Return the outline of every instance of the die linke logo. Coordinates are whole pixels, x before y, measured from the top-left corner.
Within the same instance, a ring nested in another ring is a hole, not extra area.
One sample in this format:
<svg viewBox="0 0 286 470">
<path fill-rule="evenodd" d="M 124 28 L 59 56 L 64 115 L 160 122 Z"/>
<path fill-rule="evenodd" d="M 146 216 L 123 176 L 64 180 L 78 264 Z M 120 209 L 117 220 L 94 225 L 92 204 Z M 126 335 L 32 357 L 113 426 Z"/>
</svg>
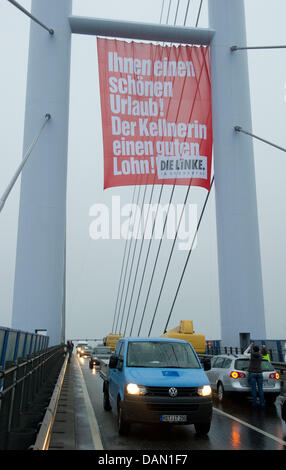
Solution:
<svg viewBox="0 0 286 470">
<path fill-rule="evenodd" d="M 202 46 L 164 46 L 97 38 L 98 51 L 104 159 L 104 188 L 129 185 L 164 184 L 195 185 L 210 189 L 212 145 L 212 123 L 209 48 Z"/>
</svg>

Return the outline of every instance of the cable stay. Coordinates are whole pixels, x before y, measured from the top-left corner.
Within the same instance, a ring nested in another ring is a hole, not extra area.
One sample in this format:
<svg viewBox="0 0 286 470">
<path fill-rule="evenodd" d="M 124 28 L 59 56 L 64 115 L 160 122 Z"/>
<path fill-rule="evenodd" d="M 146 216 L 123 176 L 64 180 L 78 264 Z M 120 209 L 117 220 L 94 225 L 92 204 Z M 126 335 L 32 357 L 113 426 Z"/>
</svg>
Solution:
<svg viewBox="0 0 286 470">
<path fill-rule="evenodd" d="M 168 326 L 173 310 L 182 282 L 192 251 L 195 240 L 202 220 L 203 215 L 205 211 L 209 198 L 213 184 L 214 180 L 214 175 L 211 181 L 211 183 L 209 193 L 208 191 L 201 213 L 197 226 L 188 255 L 185 263 L 175 295 L 171 308 L 166 324 L 164 329 L 164 333 L 166 333 Z M 150 337 L 151 330 L 150 328 L 149 335 Z"/>
<path fill-rule="evenodd" d="M 35 17 L 27 10 L 17 2 L 14 0 L 8 0 L 9 2 L 21 11 L 27 16 L 34 21 L 39 25 L 49 32 L 50 35 L 54 35 L 54 31 L 53 29 L 48 27 L 40 21 Z"/>
<path fill-rule="evenodd" d="M 200 17 L 202 6 L 203 0 L 201 0 L 200 3 L 200 4 L 197 17 L 196 23 L 195 27 L 196 26 L 197 28 L 198 24 Z"/>
<path fill-rule="evenodd" d="M 163 187 L 163 185 L 162 184 L 159 197 L 159 201 L 157 205 L 155 218 L 154 218 L 151 236 L 150 238 L 147 252 L 143 271 L 141 279 L 141 281 L 136 304 L 134 314 L 134 318 L 135 319 L 137 311 L 140 296 L 144 278 L 145 276 L 146 268 L 152 241 L 153 239 L 154 229 L 155 229 L 157 213 L 158 213 L 159 203 L 161 199 Z M 142 316 L 140 325 L 137 336 L 139 336 L 142 324 L 143 317 Z M 133 321 L 132 327 L 134 323 L 134 320 Z"/>
<path fill-rule="evenodd" d="M 34 139 L 32 143 L 24 157 L 21 163 L 18 167 L 14 175 L 7 188 L 0 199 L 0 212 L 1 212 L 9 195 L 15 184 L 25 165 L 35 146 L 45 126 L 51 117 L 51 115 L 46 113 L 44 122 L 41 127 L 38 133 Z"/>
<path fill-rule="evenodd" d="M 127 262 L 126 262 L 124 278 L 123 283 L 120 300 L 120 304 L 119 307 L 117 320 L 115 328 L 115 332 L 117 332 L 119 317 L 120 319 L 120 314 L 122 301 L 126 278 L 127 273 L 127 269 L 129 261 L 130 253 L 132 242 L 132 237 L 129 244 L 129 246 L 127 258 Z M 137 201 L 136 205 L 138 205 L 140 193 L 141 191 L 142 186 L 139 186 L 139 188 L 137 196 Z M 130 225 L 129 226 L 130 228 Z"/>
<path fill-rule="evenodd" d="M 135 255 L 138 238 L 140 224 L 138 224 L 137 231 L 137 235 L 135 243 L 135 247 L 133 253 L 131 264 L 131 267 L 129 272 L 129 276 L 125 299 L 122 316 L 120 328 L 120 332 L 121 330 L 125 308 L 128 294 L 131 277 L 132 272 L 133 270 L 133 266 Z M 144 239 L 144 235 L 143 233 L 140 251 L 138 259 L 137 266 L 136 274 L 137 276 L 138 267 L 143 245 Z M 145 185 L 145 189 L 142 207 L 144 202 L 146 193 L 147 185 Z M 152 188 L 150 202 L 151 203 L 152 198 L 153 194 L 154 186 Z M 134 284 L 136 280 L 136 276 L 135 275 L 135 279 Z M 145 234 L 145 230 L 144 228 L 144 232 Z"/>
<path fill-rule="evenodd" d="M 139 264 L 141 257 L 144 241 L 144 238 L 147 225 L 148 221 L 149 214 L 152 198 L 153 197 L 154 185 L 152 185 L 150 200 L 150 203 L 148 209 L 148 214 L 145 221 L 144 233 L 143 234 L 141 243 L 139 255 L 138 257 L 136 271 L 134 280 L 133 289 L 134 289 L 135 284 L 137 277 L 139 266 Z M 130 335 L 131 337 L 132 333 L 135 317 L 135 312 L 134 314 L 130 332 Z M 131 304 L 130 302 L 129 309 Z"/>
<path fill-rule="evenodd" d="M 286 148 L 284 148 L 273 143 L 255 135 L 254 134 L 247 131 L 246 131 L 239 126 L 235 126 L 234 129 L 237 132 L 241 132 L 259 140 L 265 143 L 285 152 L 286 152 Z"/>
<path fill-rule="evenodd" d="M 146 308 L 148 301 L 152 285 L 155 272 L 157 265 L 159 254 L 160 252 L 163 239 L 163 235 L 164 235 L 168 217 L 169 212 L 170 204 L 172 200 L 175 188 L 175 185 L 173 185 L 170 199 L 167 212 L 165 219 L 161 238 L 160 239 L 159 245 L 156 256 L 150 281 L 146 299 L 145 302 L 143 310 L 142 317 L 146 316 L 145 315 Z M 161 189 L 162 191 L 163 186 L 163 184 Z"/>
<path fill-rule="evenodd" d="M 123 270 L 124 263 L 126 252 L 128 242 L 128 238 L 127 237 L 125 244 L 124 252 L 122 262 L 120 277 L 118 288 L 117 296 L 114 314 L 113 320 L 112 327 L 111 331 L 113 332 L 114 330 L 116 314 L 118 304 L 119 296 L 120 289 L 121 285 Z M 132 201 L 132 205 L 134 202 L 136 188 L 136 186 L 134 186 Z M 130 224 L 130 220 L 129 218 L 129 224 L 128 231 L 129 233 Z"/>
<path fill-rule="evenodd" d="M 145 276 L 146 268 L 152 241 L 153 239 L 154 230 L 155 228 L 159 205 L 161 199 L 163 187 L 163 184 L 161 187 L 158 204 L 157 205 L 156 212 L 153 224 L 151 237 L 149 242 L 145 263 L 143 273 L 142 275 L 141 282 L 136 304 L 135 313 L 136 315 L 139 300 L 143 283 L 144 278 Z M 144 319 L 144 315 L 142 314 L 139 328 L 137 336 L 141 335 L 140 334 L 141 329 L 143 320 Z M 169 208 L 168 206 L 168 210 L 169 212 Z"/>
<path fill-rule="evenodd" d="M 139 265 L 139 260 L 141 256 L 142 247 L 143 247 L 144 236 L 143 236 L 141 245 L 140 252 L 138 259 L 136 271 L 134 279 L 129 305 L 128 312 L 126 319 L 125 327 L 124 332 L 124 337 L 125 335 L 129 318 L 131 305 L 133 298 L 134 291 Z M 133 265 L 137 242 L 138 236 L 136 239 L 135 248 L 133 254 L 129 279 L 130 281 L 132 271 L 132 267 Z M 165 0 L 162 0 L 160 19 L 160 23 L 161 25 L 162 21 L 163 12 L 165 4 Z M 169 3 L 167 17 L 167 24 L 168 22 L 171 4 L 171 0 L 169 0 Z M 153 184 L 150 200 L 150 205 L 153 195 L 154 185 Z M 128 289 L 126 293 L 125 301 L 126 303 Z M 144 198 L 142 204 L 142 208 L 145 199 L 145 195 L 144 193 Z M 177 11 L 178 13 L 179 0 L 178 1 L 177 7 Z M 162 191 L 163 186 L 162 184 L 161 193 Z M 145 194 L 146 192 L 146 186 L 145 188 Z M 145 233 L 145 228 L 144 230 L 144 235 Z M 128 283 L 128 288 L 129 286 L 129 281 Z M 125 309 L 125 304 L 124 307 Z"/>
<path fill-rule="evenodd" d="M 160 251 L 167 221 L 169 212 L 170 205 L 173 197 L 175 186 L 175 184 L 172 189 L 171 195 L 168 208 L 164 224 L 162 236 L 160 242 L 157 253 L 156 258 L 153 269 L 146 299 L 144 307 L 138 332 L 138 336 L 139 336 L 145 314 L 147 304 L 152 284 L 153 279 L 157 264 L 158 258 Z M 167 269 L 168 270 L 170 260 L 172 255 L 181 221 L 190 189 L 190 187 L 188 187 L 183 208 L 178 226 L 174 241 L 172 246 L 171 253 L 168 264 Z M 141 281 L 140 289 L 139 294 L 137 301 L 135 313 L 136 313 L 144 276 L 145 275 L 146 263 L 145 263 L 143 275 Z M 199 9 L 196 20 L 196 28 L 198 25 L 199 19 L 200 17 L 203 0 L 201 0 L 200 3 Z M 153 316 L 152 325 L 155 317 L 156 316 L 156 312 L 165 280 L 164 278 L 155 312 Z M 184 21 L 184 26 L 185 26 L 187 18 L 190 2 L 190 0 L 187 5 L 186 10 Z M 176 20 L 178 12 L 179 3 L 178 1 L 177 6 L 176 15 L 174 25 L 176 24 Z M 149 256 L 150 242 L 149 245 L 147 257 Z M 170 7 L 171 2 L 169 4 L 169 11 Z M 133 321 L 134 322 L 134 316 Z M 131 330 L 132 333 L 132 327 Z"/>
<path fill-rule="evenodd" d="M 174 184 L 169 202 L 168 211 L 165 219 L 162 237 L 160 241 L 159 249 L 158 249 L 149 287 L 147 297 L 145 303 L 138 334 L 139 335 L 141 328 L 151 288 L 152 282 L 157 264 L 159 254 L 166 225 L 171 201 L 173 197 L 175 186 Z M 129 307 L 125 323 L 124 335 L 125 335 L 129 318 L 131 305 L 132 303 L 137 276 L 142 249 L 143 248 L 144 236 L 143 236 L 141 244 L 140 251 L 137 262 L 137 266 L 133 284 Z M 131 336 L 137 311 L 137 308 L 140 296 L 144 278 L 152 240 L 152 236 L 149 243 L 149 244 L 143 272 L 141 279 L 140 287 L 130 332 L 130 336 Z M 129 288 L 129 284 L 131 277 L 136 247 L 136 244 L 135 247 L 132 258 L 131 267 L 129 275 L 128 285 L 126 291 L 120 327 L 121 328 L 123 321 L 125 307 Z M 125 273 L 124 278 L 117 321 L 116 328 L 117 329 L 120 313 L 127 272 L 127 267 L 129 262 L 130 250 L 129 246 L 129 250 L 127 262 L 125 269 Z M 200 3 L 196 21 L 196 27 L 198 26 L 203 0 L 201 0 Z M 190 0 L 188 0 L 185 14 L 184 25 L 186 24 L 190 4 Z M 180 0 L 178 0 L 176 9 L 174 25 L 176 24 L 179 8 Z M 162 21 L 163 11 L 166 0 L 162 0 L 162 3 L 160 19 L 160 24 Z M 171 5 L 171 0 L 169 2 L 166 22 L 168 23 Z M 187 197 L 189 193 L 190 188 L 189 186 L 181 216 L 183 215 Z M 159 200 L 160 200 L 163 188 L 162 184 Z M 153 234 L 156 218 L 153 225 L 152 234 Z M 178 232 L 178 230 L 173 245 L 174 247 Z M 169 260 L 169 262 L 172 255 L 171 253 Z M 153 186 L 152 192 L 153 194 L 154 184 Z M 179 224 L 180 226 L 181 219 L 180 220 Z"/>
<path fill-rule="evenodd" d="M 133 298 L 135 285 L 139 266 L 139 262 L 140 256 L 139 254 L 136 271 L 134 278 L 132 290 L 129 305 L 125 326 L 124 333 L 124 337 L 126 332 L 129 318 L 130 314 L 130 311 Z M 146 223 L 144 231 L 144 236 L 146 230 L 149 214 L 152 199 L 153 195 L 154 186 L 153 184 L 150 200 L 148 212 L 148 215 L 146 219 Z M 149 243 L 148 253 L 149 253 L 150 244 L 152 240 L 153 231 L 152 229 L 152 234 Z M 163 186 L 162 184 L 159 199 L 159 203 L 161 198 Z M 142 239 L 142 243 L 141 247 L 143 245 L 144 237 L 143 235 Z M 157 209 L 156 214 L 158 210 L 158 206 L 157 205 Z M 148 258 L 148 254 L 147 254 L 146 259 L 147 259 Z M 146 265 L 146 260 L 145 261 L 145 267 Z M 134 317 L 134 319 L 136 314 L 135 312 Z M 132 326 L 133 328 L 133 325 L 134 321 L 133 321 Z M 132 333 L 132 329 L 131 327 L 131 331 Z M 155 218 L 156 220 L 156 215 Z M 141 250 L 140 253 L 141 255 Z"/>
<path fill-rule="evenodd" d="M 148 259 L 152 241 L 152 239 L 156 222 L 156 218 L 158 211 L 158 204 L 154 221 L 152 229 L 152 234 L 150 239 L 146 257 L 138 295 L 132 323 L 130 331 L 130 337 L 133 330 L 134 322 L 136 317 L 137 309 L 142 287 L 146 269 Z M 162 236 L 160 242 L 159 248 L 157 254 L 154 269 L 153 267 L 152 280 L 154 273 L 155 269 L 162 242 L 162 240 L 165 230 L 167 220 L 171 201 L 173 196 L 175 184 L 172 189 L 172 192 L 165 220 L 164 225 Z M 137 277 L 138 267 L 139 267 L 137 264 L 136 276 L 133 284 L 132 295 L 129 307 L 125 329 L 125 333 L 127 328 L 127 322 L 129 318 L 131 304 L 133 297 L 135 282 Z M 177 18 L 180 2 L 180 0 L 177 0 L 177 4 L 174 22 L 174 25 L 176 25 Z M 168 24 L 171 4 L 171 0 L 169 0 L 168 12 L 167 13 L 166 24 Z M 158 203 L 160 202 L 164 185 L 161 185 L 160 193 Z M 184 26 L 186 21 L 190 0 L 188 2 L 187 9 L 184 22 Z M 160 23 L 162 19 L 162 15 L 164 4 L 164 0 L 163 0 L 161 14 Z M 141 323 L 139 330 L 140 333 L 142 322 L 142 318 Z M 149 285 L 149 289 L 148 294 L 150 291 L 151 285 Z M 145 307 L 146 309 L 146 302 Z M 141 256 L 141 250 L 140 253 Z"/>
<path fill-rule="evenodd" d="M 232 52 L 240 50 L 257 50 L 274 49 L 282 49 L 286 48 L 286 45 L 282 45 L 264 46 L 253 46 L 241 47 L 234 45 L 235 46 L 231 46 L 230 49 Z"/>
<path fill-rule="evenodd" d="M 189 186 L 187 191 L 186 194 L 184 202 L 182 211 L 180 215 L 180 217 L 175 236 L 173 242 L 170 254 L 168 260 L 167 267 L 166 267 L 163 279 L 160 290 L 155 309 L 149 333 L 150 335 L 151 328 L 153 325 L 154 319 L 156 315 L 158 307 L 162 293 L 165 282 L 169 268 L 174 249 L 177 239 L 177 237 L 182 218 L 184 213 L 186 204 L 189 194 L 191 186 Z"/>
</svg>

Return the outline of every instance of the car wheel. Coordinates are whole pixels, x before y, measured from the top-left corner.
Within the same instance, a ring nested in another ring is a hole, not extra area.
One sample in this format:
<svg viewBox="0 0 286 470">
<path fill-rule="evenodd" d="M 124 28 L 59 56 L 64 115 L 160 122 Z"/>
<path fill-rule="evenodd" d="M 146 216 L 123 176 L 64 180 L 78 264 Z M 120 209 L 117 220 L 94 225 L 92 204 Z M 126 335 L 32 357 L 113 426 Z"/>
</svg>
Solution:
<svg viewBox="0 0 286 470">
<path fill-rule="evenodd" d="M 270 405 L 275 403 L 274 402 L 276 401 L 277 395 L 275 394 L 269 393 L 265 393 L 264 396 L 266 403 Z"/>
<path fill-rule="evenodd" d="M 119 434 L 124 435 L 128 433 L 129 427 L 129 423 L 124 419 L 123 412 L 120 402 L 118 404 L 117 416 L 117 420 L 118 430 Z"/>
<path fill-rule="evenodd" d="M 223 385 L 220 381 L 217 386 L 217 398 L 219 402 L 222 402 L 225 398 L 226 395 L 224 389 Z"/>
<path fill-rule="evenodd" d="M 108 392 L 105 391 L 103 394 L 103 407 L 105 411 L 109 411 L 111 410 L 111 406 L 110 404 Z"/>
<path fill-rule="evenodd" d="M 208 423 L 198 423 L 194 424 L 195 429 L 197 434 L 204 435 L 208 434 L 209 430 L 210 430 L 211 422 L 206 422 Z"/>
</svg>

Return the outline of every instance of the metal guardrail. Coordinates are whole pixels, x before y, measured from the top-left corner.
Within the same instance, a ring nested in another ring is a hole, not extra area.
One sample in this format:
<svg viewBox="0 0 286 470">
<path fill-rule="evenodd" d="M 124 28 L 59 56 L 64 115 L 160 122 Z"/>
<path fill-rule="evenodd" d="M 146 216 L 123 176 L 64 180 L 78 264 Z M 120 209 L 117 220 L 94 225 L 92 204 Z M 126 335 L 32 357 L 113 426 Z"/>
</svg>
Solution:
<svg viewBox="0 0 286 470">
<path fill-rule="evenodd" d="M 64 361 L 64 345 L 60 345 L 49 349 L 43 352 L 34 354 L 25 358 L 21 358 L 16 362 L 5 363 L 5 370 L 0 371 L 1 386 L 0 393 L 0 449 L 5 450 L 19 450 L 26 449 L 35 442 L 39 421 L 41 421 L 51 395 L 53 392 L 58 375 Z"/>
<path fill-rule="evenodd" d="M 30 447 L 33 450 L 48 450 L 50 442 L 52 430 L 57 410 L 57 407 L 64 379 L 68 361 L 69 356 L 67 354 L 63 365 L 51 399 L 49 405 L 47 409 L 42 423 L 34 445 Z"/>
<path fill-rule="evenodd" d="M 49 337 L 42 334 L 32 333 L 0 326 L 0 365 L 4 370 L 5 363 L 8 361 L 16 361 L 20 358 L 25 357 L 25 358 L 35 353 L 39 353 L 48 350 Z M 1 387 L 1 379 L 0 381 L 0 389 Z"/>
<path fill-rule="evenodd" d="M 277 362 L 286 363 L 286 340 L 251 340 L 251 342 L 256 344 L 261 347 L 265 345 L 270 356 L 271 362 Z M 221 341 L 217 340 L 218 341 L 207 341 L 206 348 L 206 353 L 211 355 L 224 354 L 242 354 L 246 348 L 242 349 L 240 347 L 224 346 L 221 345 Z"/>
</svg>

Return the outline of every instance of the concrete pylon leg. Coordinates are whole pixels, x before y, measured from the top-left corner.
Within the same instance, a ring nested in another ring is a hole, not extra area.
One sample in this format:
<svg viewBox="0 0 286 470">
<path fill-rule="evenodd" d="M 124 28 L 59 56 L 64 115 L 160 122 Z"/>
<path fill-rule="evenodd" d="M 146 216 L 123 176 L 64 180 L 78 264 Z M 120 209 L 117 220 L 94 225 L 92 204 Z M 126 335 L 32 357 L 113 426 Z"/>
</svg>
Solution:
<svg viewBox="0 0 286 470">
<path fill-rule="evenodd" d="M 36 329 L 47 329 L 47 333 L 50 338 L 50 345 L 60 344 L 64 339 L 64 323 L 63 318 L 65 254 L 66 212 L 66 195 L 69 95 L 71 34 L 68 19 L 72 11 L 72 0 L 33 0 L 31 14 L 54 30 L 54 36 L 31 20 L 24 136 L 24 152 L 32 142 L 42 123 L 46 113 L 50 113 L 51 117 L 42 134 L 22 174 L 20 200 L 16 262 L 12 327 L 32 332 Z"/>
<path fill-rule="evenodd" d="M 228 346 L 239 346 L 239 333 L 249 333 L 252 339 L 266 338 L 262 279 L 256 193 L 253 144 L 251 137 L 236 133 L 233 128 L 238 125 L 251 132 L 252 127 L 247 56 L 246 51 L 230 52 L 230 45 L 246 46 L 245 17 L 243 0 L 209 0 L 209 26 L 217 31 L 211 45 L 214 146 L 214 166 L 215 178 L 219 274 L 222 342 Z"/>
</svg>

